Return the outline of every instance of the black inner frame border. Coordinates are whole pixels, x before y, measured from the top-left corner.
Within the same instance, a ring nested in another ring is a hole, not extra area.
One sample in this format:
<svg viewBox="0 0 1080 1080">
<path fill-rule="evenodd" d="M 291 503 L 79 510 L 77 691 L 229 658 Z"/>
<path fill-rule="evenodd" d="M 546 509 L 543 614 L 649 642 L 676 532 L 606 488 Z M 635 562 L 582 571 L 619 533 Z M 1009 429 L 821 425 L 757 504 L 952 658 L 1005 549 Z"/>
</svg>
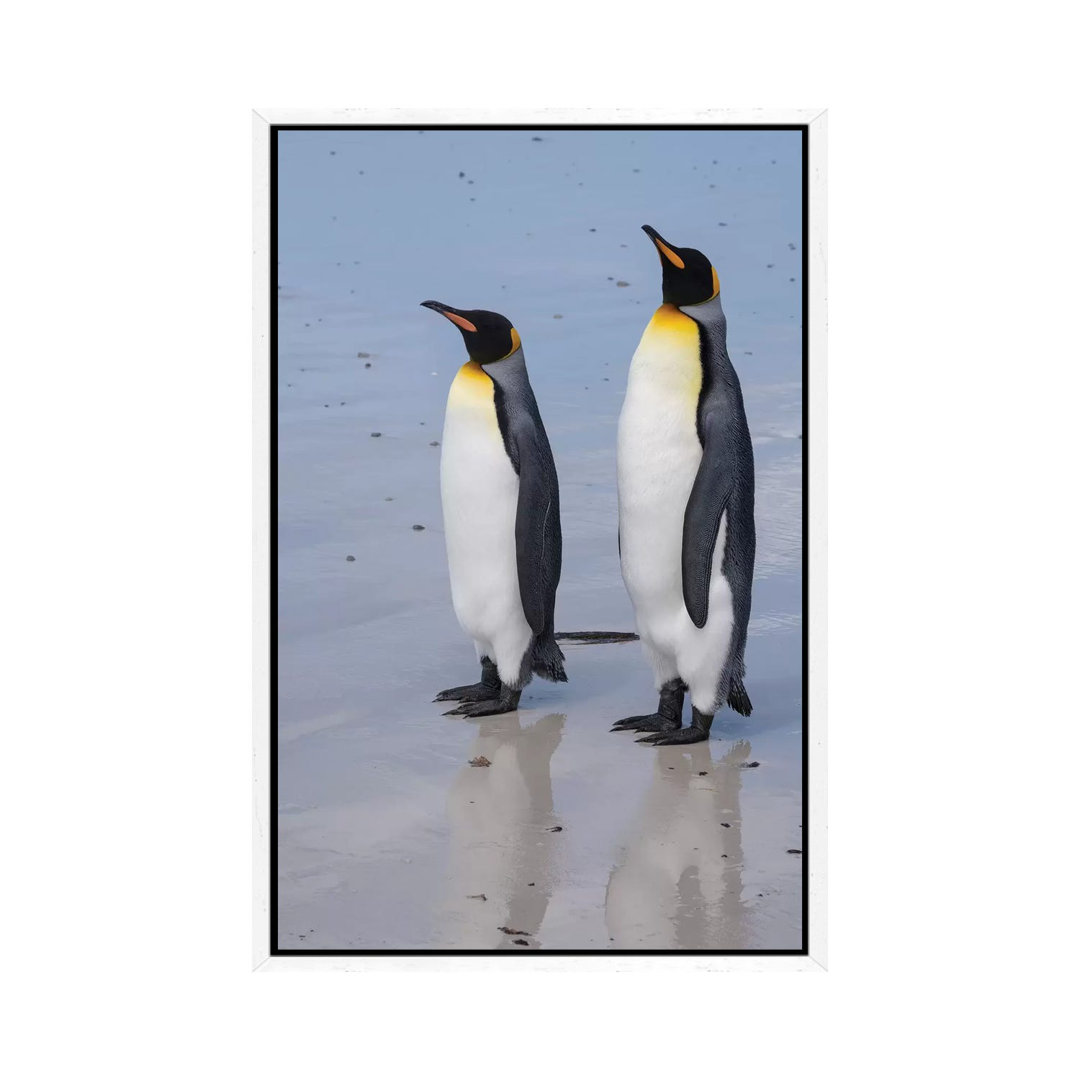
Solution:
<svg viewBox="0 0 1080 1080">
<path fill-rule="evenodd" d="M 269 398 L 270 597 L 269 666 L 270 779 L 269 784 L 270 847 L 269 952 L 270 956 L 479 956 L 494 957 L 639 955 L 644 956 L 809 956 L 809 862 L 811 851 L 808 804 L 809 770 L 809 544 L 808 540 L 809 380 L 809 156 L 809 124 L 530 124 L 271 124 L 269 128 L 270 346 Z M 677 949 L 543 949 L 522 951 L 469 949 L 283 949 L 278 947 L 278 662 L 278 300 L 278 132 L 291 130 L 322 131 L 397 130 L 424 130 L 548 131 L 685 130 L 801 131 L 802 357 L 802 763 L 801 790 L 802 820 L 802 947 L 798 949 L 725 949 L 703 950 Z"/>
</svg>

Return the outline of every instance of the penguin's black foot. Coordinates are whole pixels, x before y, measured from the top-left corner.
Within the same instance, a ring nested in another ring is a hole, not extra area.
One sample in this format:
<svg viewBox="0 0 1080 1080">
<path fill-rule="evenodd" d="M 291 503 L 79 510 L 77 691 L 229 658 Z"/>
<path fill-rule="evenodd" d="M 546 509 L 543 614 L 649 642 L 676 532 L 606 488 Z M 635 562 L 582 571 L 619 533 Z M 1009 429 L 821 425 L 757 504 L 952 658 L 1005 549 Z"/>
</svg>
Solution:
<svg viewBox="0 0 1080 1080">
<path fill-rule="evenodd" d="M 658 713 L 648 715 L 634 716 L 617 721 L 610 730 L 615 731 L 630 731 L 659 733 L 676 731 L 680 728 L 681 720 L 668 717 Z"/>
<path fill-rule="evenodd" d="M 489 657 L 483 656 L 481 660 L 482 675 L 480 682 L 447 689 L 439 692 L 434 700 L 436 702 L 451 701 L 476 702 L 499 698 L 501 690 L 501 683 L 495 663 Z"/>
<path fill-rule="evenodd" d="M 610 731 L 632 731 L 658 733 L 673 732 L 681 727 L 681 717 L 686 686 L 680 679 L 676 678 L 664 684 L 661 688 L 657 711 L 652 714 L 629 717 L 616 722 Z"/>
<path fill-rule="evenodd" d="M 666 732 L 660 732 L 637 739 L 636 742 L 658 746 L 687 744 L 705 741 L 710 737 L 708 732 L 692 727 L 688 727 Z"/>
<path fill-rule="evenodd" d="M 468 717 L 472 718 L 497 715 L 515 711 L 518 707 L 521 691 L 510 691 L 504 687 L 502 692 L 497 698 L 485 700 L 474 703 L 465 703 L 442 714 L 449 716 L 455 715 Z"/>
<path fill-rule="evenodd" d="M 498 687 L 491 687 L 481 682 L 473 684 L 451 688 L 439 692 L 434 700 L 436 702 L 454 701 L 467 702 L 474 702 L 491 699 L 498 696 Z"/>
<path fill-rule="evenodd" d="M 710 732 L 713 716 L 701 713 L 695 708 L 692 715 L 692 722 L 690 726 L 671 731 L 660 731 L 635 741 L 655 746 L 678 745 L 685 745 L 708 740 Z"/>
</svg>

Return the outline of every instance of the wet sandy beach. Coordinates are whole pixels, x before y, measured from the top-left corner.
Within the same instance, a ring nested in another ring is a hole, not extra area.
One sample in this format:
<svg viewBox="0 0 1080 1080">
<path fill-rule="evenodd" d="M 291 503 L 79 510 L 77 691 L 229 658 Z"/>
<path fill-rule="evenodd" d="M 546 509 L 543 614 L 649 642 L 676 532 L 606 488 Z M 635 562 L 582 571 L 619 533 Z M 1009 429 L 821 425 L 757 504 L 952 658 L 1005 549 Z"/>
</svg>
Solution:
<svg viewBox="0 0 1080 1080">
<path fill-rule="evenodd" d="M 279 360 L 278 945 L 286 949 L 788 949 L 801 947 L 801 422 L 797 140 L 788 133 L 719 133 L 710 146 L 624 132 L 598 153 L 572 133 L 509 132 L 496 146 L 459 133 L 409 134 L 407 146 L 359 133 L 282 134 Z M 516 714 L 477 720 L 443 716 L 435 691 L 477 678 L 478 667 L 451 609 L 437 485 L 442 412 L 461 342 L 416 305 L 428 297 L 504 311 L 517 325 L 560 475 L 565 558 L 556 619 L 560 630 L 634 629 L 617 556 L 614 436 L 630 354 L 659 297 L 659 268 L 638 226 L 645 220 L 710 254 L 720 271 L 731 353 L 742 380 L 756 456 L 758 554 L 747 661 L 752 717 L 721 712 L 707 744 L 656 749 L 608 731 L 613 720 L 655 708 L 655 692 L 638 644 L 564 644 L 569 684 L 531 683 Z M 658 159 L 677 160 L 698 194 L 663 209 L 673 170 L 660 179 Z"/>
</svg>

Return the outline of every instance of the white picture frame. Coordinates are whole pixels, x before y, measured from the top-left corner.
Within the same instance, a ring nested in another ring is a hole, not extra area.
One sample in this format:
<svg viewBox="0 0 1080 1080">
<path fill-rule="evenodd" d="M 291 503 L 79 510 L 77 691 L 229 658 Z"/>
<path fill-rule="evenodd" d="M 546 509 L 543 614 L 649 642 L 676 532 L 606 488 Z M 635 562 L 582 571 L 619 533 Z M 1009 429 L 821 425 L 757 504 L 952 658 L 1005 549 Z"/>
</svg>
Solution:
<svg viewBox="0 0 1080 1080">
<path fill-rule="evenodd" d="M 270 865 L 271 820 L 270 681 L 270 369 L 270 277 L 271 135 L 277 125 L 401 126 L 406 127 L 505 125 L 636 126 L 800 125 L 806 129 L 805 343 L 806 477 L 806 669 L 808 736 L 806 740 L 806 951 L 804 955 L 599 953 L 514 955 L 517 971 L 821 971 L 827 968 L 827 702 L 826 553 L 827 359 L 827 263 L 826 112 L 818 109 L 538 109 L 534 110 L 342 109 L 260 109 L 253 111 L 253 452 L 254 636 L 252 745 L 253 907 L 252 967 L 259 972 L 312 971 L 496 971 L 507 967 L 503 955 L 272 955 L 270 945 L 271 909 Z"/>
</svg>

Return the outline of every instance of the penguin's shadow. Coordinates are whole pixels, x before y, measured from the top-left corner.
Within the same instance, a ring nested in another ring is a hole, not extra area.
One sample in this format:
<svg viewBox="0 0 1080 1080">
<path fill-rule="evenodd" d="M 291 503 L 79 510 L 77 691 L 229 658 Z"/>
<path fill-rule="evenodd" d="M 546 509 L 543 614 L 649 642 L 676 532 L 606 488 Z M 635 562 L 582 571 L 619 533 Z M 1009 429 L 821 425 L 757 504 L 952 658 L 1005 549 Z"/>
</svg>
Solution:
<svg viewBox="0 0 1080 1080">
<path fill-rule="evenodd" d="M 713 743 L 708 741 L 683 747 L 658 747 L 651 782 L 636 819 L 631 823 L 622 855 L 610 874 L 604 911 L 612 948 L 695 949 L 744 947 L 747 937 L 746 910 L 742 902 L 741 766 L 750 756 L 750 742 L 740 739 L 719 760 L 713 758 Z"/>
<path fill-rule="evenodd" d="M 550 761 L 562 738 L 566 715 L 554 712 L 524 727 L 518 711 L 494 717 L 471 720 L 477 731 L 467 756 L 474 762 L 485 758 L 490 765 L 465 765 L 458 771 L 448 794 L 447 808 L 450 825 L 450 853 L 447 896 L 448 924 L 452 947 L 524 950 L 540 946 L 539 935 L 555 884 L 559 826 L 553 803 Z"/>
</svg>

